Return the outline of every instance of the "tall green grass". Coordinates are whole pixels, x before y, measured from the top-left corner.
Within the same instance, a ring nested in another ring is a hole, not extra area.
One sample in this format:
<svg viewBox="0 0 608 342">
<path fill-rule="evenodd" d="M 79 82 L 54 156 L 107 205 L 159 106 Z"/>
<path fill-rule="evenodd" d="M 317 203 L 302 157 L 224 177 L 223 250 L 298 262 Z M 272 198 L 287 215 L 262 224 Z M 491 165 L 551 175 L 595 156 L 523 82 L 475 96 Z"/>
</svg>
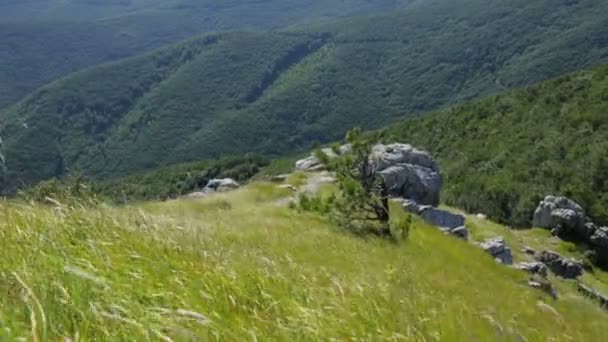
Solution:
<svg viewBox="0 0 608 342">
<path fill-rule="evenodd" d="M 324 218 L 278 206 L 276 200 L 289 194 L 271 185 L 258 183 L 237 191 L 200 200 L 179 200 L 120 208 L 105 206 L 90 209 L 57 205 L 50 207 L 12 202 L 0 203 L 0 340 L 119 340 L 303 340 L 356 339 L 367 340 L 522 341 L 603 341 L 608 337 L 608 316 L 594 304 L 571 292 L 556 301 L 526 286 L 526 274 L 498 265 L 482 251 L 466 243 L 442 234 L 420 222 L 416 222 L 408 240 L 400 244 L 378 239 L 361 239 L 340 231 Z"/>
</svg>

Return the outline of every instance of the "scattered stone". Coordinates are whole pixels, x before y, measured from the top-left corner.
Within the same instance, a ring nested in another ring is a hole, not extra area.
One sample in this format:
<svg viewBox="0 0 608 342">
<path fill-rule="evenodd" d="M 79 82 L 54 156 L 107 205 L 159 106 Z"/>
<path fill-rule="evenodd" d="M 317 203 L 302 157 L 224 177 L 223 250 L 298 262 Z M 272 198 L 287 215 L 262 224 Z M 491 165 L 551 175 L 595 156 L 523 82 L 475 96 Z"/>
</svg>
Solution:
<svg viewBox="0 0 608 342">
<path fill-rule="evenodd" d="M 539 262 L 523 262 L 521 263 L 520 263 L 515 266 L 516 268 L 533 274 L 537 274 L 543 278 L 547 276 L 548 272 L 547 273 L 547 268 L 543 263 Z"/>
<path fill-rule="evenodd" d="M 487 215 L 481 213 L 477 213 L 479 214 L 476 214 L 476 217 L 479 219 L 485 220 L 487 219 Z"/>
<path fill-rule="evenodd" d="M 212 192 L 223 192 L 233 190 L 239 188 L 241 185 L 234 180 L 230 178 L 226 178 L 224 179 L 213 179 L 209 181 L 203 190 L 203 192 L 211 193 Z"/>
<path fill-rule="evenodd" d="M 282 175 L 275 175 L 270 178 L 270 181 L 274 183 L 282 183 L 286 181 L 288 179 L 289 175 L 285 174 L 280 174 Z"/>
<path fill-rule="evenodd" d="M 535 256 L 536 260 L 543 263 L 555 274 L 563 278 L 570 279 L 575 279 L 583 274 L 583 263 L 579 261 L 572 259 L 567 259 L 563 257 L 557 253 L 552 251 L 542 251 Z"/>
<path fill-rule="evenodd" d="M 480 246 L 482 248 L 494 258 L 494 259 L 503 264 L 510 265 L 513 263 L 513 259 L 511 249 L 507 247 L 505 242 L 502 237 L 494 237 L 496 238 L 489 239 L 481 243 Z"/>
<path fill-rule="evenodd" d="M 602 294 L 595 290 L 580 282 L 578 282 L 577 287 L 579 292 L 588 297 L 598 302 L 602 308 L 607 309 L 608 311 L 608 296 Z"/>
</svg>

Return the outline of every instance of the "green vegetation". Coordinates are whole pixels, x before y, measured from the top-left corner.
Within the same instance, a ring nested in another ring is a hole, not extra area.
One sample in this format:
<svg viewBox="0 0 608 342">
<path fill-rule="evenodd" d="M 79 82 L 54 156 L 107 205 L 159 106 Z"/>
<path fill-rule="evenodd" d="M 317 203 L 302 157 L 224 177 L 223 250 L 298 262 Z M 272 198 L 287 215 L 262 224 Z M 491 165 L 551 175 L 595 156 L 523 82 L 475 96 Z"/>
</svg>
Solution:
<svg viewBox="0 0 608 342">
<path fill-rule="evenodd" d="M 405 6 L 410 0 L 377 0 L 372 2 L 364 0 L 272 0 L 268 1 L 250 0 L 227 1 L 207 0 L 107 0 L 102 1 L 62 0 L 29 0 L 25 1 L 3 1 L 0 5 L 0 65 L 0 109 L 15 102 L 27 94 L 56 79 L 84 68 L 134 55 L 205 32 L 214 32 L 248 28 L 257 29 L 273 29 L 320 20 L 348 16 L 363 12 L 391 10 Z"/>
<path fill-rule="evenodd" d="M 174 198 L 201 190 L 211 179 L 220 178 L 231 178 L 239 182 L 245 182 L 261 172 L 269 163 L 267 159 L 255 156 L 246 156 L 242 157 L 235 157 L 184 164 L 178 164 L 113 180 L 97 182 L 93 185 L 94 192 L 119 203 L 136 200 L 162 200 Z"/>
<path fill-rule="evenodd" d="M 409 241 L 398 244 L 381 239 L 363 239 L 344 233 L 320 215 L 299 212 L 275 205 L 276 200 L 288 194 L 270 184 L 257 183 L 232 193 L 219 194 L 203 200 L 182 200 L 120 208 L 105 206 L 86 210 L 62 205 L 50 207 L 4 202 L 0 204 L 0 305 L 0 339 L 80 340 L 164 339 L 187 340 L 192 338 L 238 340 L 249 339 L 308 340 L 345 339 L 410 340 L 554 340 L 601 341 L 606 339 L 607 314 L 594 303 L 578 295 L 570 282 L 557 283 L 561 299 L 553 300 L 542 292 L 526 286 L 526 273 L 499 266 L 481 250 L 415 220 Z"/>
<path fill-rule="evenodd" d="M 526 84 L 605 60 L 608 52 L 605 16 L 607 3 L 587 0 L 550 3 L 539 0 L 506 2 L 473 0 L 431 1 L 391 15 L 358 18 L 318 27 L 271 33 L 238 32 L 201 37 L 150 54 L 84 71 L 51 84 L 0 114 L 0 126 L 9 173 L 5 190 L 76 170 L 96 178 L 112 178 L 171 164 L 250 152 L 263 155 L 284 155 L 307 150 L 316 143 L 338 140 L 351 126 L 378 128 L 399 118 L 510 87 Z"/>
<path fill-rule="evenodd" d="M 335 147 L 336 158 L 332 158 L 320 149 L 315 156 L 332 171 L 336 174 L 337 191 L 334 196 L 330 197 L 327 202 L 331 214 L 338 224 L 344 228 L 358 234 L 373 234 L 384 237 L 392 237 L 390 226 L 390 213 L 388 189 L 370 161 L 373 146 L 376 142 L 371 138 L 363 135 L 360 128 L 355 128 L 346 134 L 346 141 L 350 146 L 350 150 L 340 154 L 339 147 Z"/>
<path fill-rule="evenodd" d="M 516 226 L 530 226 L 533 212 L 539 200 L 550 194 L 565 195 L 579 202 L 596 221 L 608 225 L 608 188 L 607 180 L 608 149 L 608 65 L 591 70 L 580 72 L 519 90 L 458 106 L 420 118 L 405 121 L 387 128 L 384 133 L 387 141 L 405 141 L 430 151 L 438 157 L 445 179 L 443 198 L 445 202 L 472 212 L 482 212 L 501 222 Z"/>
</svg>

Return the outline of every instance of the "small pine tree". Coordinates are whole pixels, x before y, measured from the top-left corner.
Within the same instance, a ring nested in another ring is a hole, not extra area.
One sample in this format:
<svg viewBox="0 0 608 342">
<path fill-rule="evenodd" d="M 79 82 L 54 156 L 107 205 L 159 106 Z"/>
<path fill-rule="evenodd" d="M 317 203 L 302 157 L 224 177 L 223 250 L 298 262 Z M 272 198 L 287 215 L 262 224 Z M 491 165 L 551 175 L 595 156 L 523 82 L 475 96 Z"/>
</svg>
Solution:
<svg viewBox="0 0 608 342">
<path fill-rule="evenodd" d="M 317 152 L 317 157 L 332 171 L 336 173 L 338 192 L 330 201 L 333 215 L 343 227 L 361 234 L 371 233 L 385 237 L 391 237 L 390 223 L 389 200 L 388 193 L 382 178 L 378 173 L 370 159 L 373 146 L 373 140 L 363 135 L 361 129 L 355 128 L 347 133 L 346 140 L 350 147 L 349 151 L 339 154 L 337 158 L 331 158 L 322 152 Z"/>
</svg>

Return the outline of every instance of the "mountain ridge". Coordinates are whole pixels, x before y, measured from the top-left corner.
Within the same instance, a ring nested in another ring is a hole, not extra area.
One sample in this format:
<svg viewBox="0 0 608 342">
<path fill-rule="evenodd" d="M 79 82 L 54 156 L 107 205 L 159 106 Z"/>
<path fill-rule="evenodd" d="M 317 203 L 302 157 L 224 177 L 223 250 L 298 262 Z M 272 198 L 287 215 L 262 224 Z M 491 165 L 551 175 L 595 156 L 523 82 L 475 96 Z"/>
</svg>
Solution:
<svg viewBox="0 0 608 342">
<path fill-rule="evenodd" d="M 596 13 L 606 5 L 586 0 L 571 4 L 562 4 L 549 14 L 544 14 L 545 0 L 490 4 L 476 0 L 463 0 L 457 3 L 436 2 L 394 14 L 345 19 L 337 23 L 302 29 L 268 32 L 237 32 L 220 34 L 220 43 L 211 46 L 158 88 L 140 95 L 134 109 L 124 111 L 115 101 L 132 102 L 131 88 L 124 83 L 145 76 L 155 79 L 155 53 L 137 57 L 145 69 L 131 69 L 120 62 L 103 67 L 122 71 L 111 73 L 94 68 L 78 74 L 80 84 L 69 77 L 48 87 L 0 114 L 0 133 L 5 141 L 4 152 L 9 171 L 8 183 L 29 183 L 75 171 L 104 179 L 171 164 L 248 153 L 279 156 L 309 149 L 312 145 L 340 139 L 344 132 L 356 124 L 372 130 L 399 119 L 514 87 L 523 86 L 592 64 L 608 61 L 608 43 L 601 39 L 583 39 L 572 45 L 562 37 L 596 36 L 608 30 Z M 41 134 L 10 123 L 8 118 L 16 117 L 52 127 L 62 115 L 82 124 L 45 133 L 48 138 L 40 148 L 46 153 L 37 152 L 29 141 Z M 95 101 L 111 107 L 120 119 L 92 142 L 85 126 L 104 125 L 106 114 L 96 112 Z M 553 63 L 590 50 L 590 58 L 569 63 Z M 79 91 L 72 94 L 59 88 L 74 82 L 79 84 Z M 301 58 L 285 66 L 281 65 L 291 54 Z M 112 93 L 122 88 L 127 96 L 119 100 Z M 313 53 L 298 56 L 296 46 Z M 171 62 L 179 64 L 179 54 L 175 53 Z M 467 12 L 467 6 L 477 8 L 478 12 Z M 41 99 L 45 106 L 38 105 L 32 98 Z M 528 61 L 533 55 L 535 63 L 532 67 Z M 460 12 L 442 12 L 459 8 Z M 171 51 L 171 46 L 158 51 Z M 527 40 L 519 39 L 524 32 Z"/>
</svg>

